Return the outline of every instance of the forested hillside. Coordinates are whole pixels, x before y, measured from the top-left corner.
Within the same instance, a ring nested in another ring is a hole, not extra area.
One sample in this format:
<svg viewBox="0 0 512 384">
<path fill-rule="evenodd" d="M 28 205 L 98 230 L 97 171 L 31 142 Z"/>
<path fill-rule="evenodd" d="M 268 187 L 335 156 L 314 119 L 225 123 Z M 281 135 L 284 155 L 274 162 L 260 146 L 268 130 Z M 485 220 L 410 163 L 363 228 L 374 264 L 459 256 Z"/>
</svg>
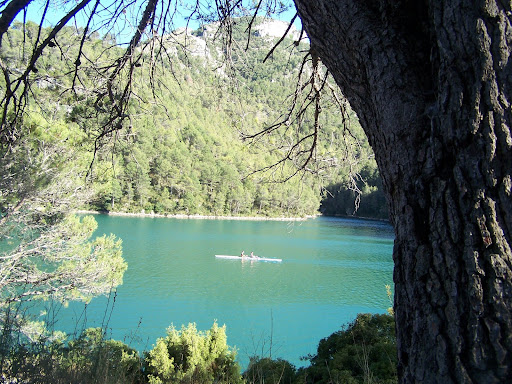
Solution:
<svg viewBox="0 0 512 384">
<path fill-rule="evenodd" d="M 55 137 L 74 131 L 82 147 L 94 153 L 94 157 L 85 154 L 73 159 L 83 168 L 90 167 L 87 180 L 92 196 L 83 208 L 109 211 L 181 214 L 300 216 L 317 213 L 323 197 L 322 212 L 329 214 L 353 214 L 360 194 L 362 216 L 387 217 L 373 155 L 353 113 L 340 114 L 338 106 L 328 100 L 322 106 L 320 138 L 306 136 L 314 121 L 312 109 L 307 110 L 277 135 L 263 135 L 257 140 L 244 139 L 283 119 L 283 113 L 292 108 L 298 88 L 306 86 L 297 79 L 308 46 L 294 44 L 293 38 L 286 38 L 264 63 L 264 59 L 278 40 L 278 36 L 267 35 L 264 28 L 255 28 L 250 36 L 250 50 L 244 50 L 248 32 L 233 30 L 233 42 L 228 46 L 214 39 L 215 26 L 209 25 L 193 31 L 181 29 L 164 37 L 156 44 L 146 41 L 142 63 L 137 67 L 131 87 L 136 96 L 130 104 L 129 115 L 122 129 L 105 136 L 89 134 L 102 131 L 109 106 L 96 102 L 97 96 L 88 91 L 96 80 L 95 72 L 121 49 L 110 36 L 94 35 L 82 42 L 79 33 L 70 27 L 58 37 L 32 71 L 38 75 L 37 85 L 32 87 L 26 121 L 34 126 L 34 134 L 46 126 Z M 25 38 L 38 39 L 37 25 L 28 23 L 25 27 L 17 23 L 8 33 L 1 50 L 2 60 L 14 68 L 30 54 L 24 50 L 23 28 L 29 30 Z M 313 158 L 299 174 L 283 183 L 303 164 L 288 154 L 292 145 L 304 137 L 301 157 L 305 154 L 314 139 L 317 145 Z M 66 59 L 75 55 L 81 45 L 87 59 L 94 67 L 83 61 L 76 71 Z M 164 49 L 169 60 L 151 65 L 155 49 Z M 342 115 L 350 120 L 349 130 L 343 130 Z"/>
</svg>

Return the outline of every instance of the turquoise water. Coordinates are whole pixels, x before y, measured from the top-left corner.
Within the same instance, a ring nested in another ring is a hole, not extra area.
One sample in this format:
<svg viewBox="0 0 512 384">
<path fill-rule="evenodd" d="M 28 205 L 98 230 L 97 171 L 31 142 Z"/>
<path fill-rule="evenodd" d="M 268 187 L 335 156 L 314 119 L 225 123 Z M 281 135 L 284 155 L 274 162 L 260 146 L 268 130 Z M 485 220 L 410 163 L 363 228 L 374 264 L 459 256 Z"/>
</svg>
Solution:
<svg viewBox="0 0 512 384">
<path fill-rule="evenodd" d="M 219 325 L 227 324 L 228 345 L 238 348 L 238 359 L 244 367 L 252 355 L 279 357 L 286 359 L 298 366 L 304 365 L 300 357 L 315 352 L 319 340 L 331 334 L 362 312 L 383 313 L 390 305 L 384 285 L 392 283 L 392 260 L 393 232 L 389 224 L 375 221 L 331 218 L 318 218 L 300 222 L 219 220 L 188 220 L 141 217 L 116 217 L 97 215 L 98 234 L 113 233 L 123 239 L 123 255 L 128 264 L 123 286 L 119 286 L 116 297 L 95 299 L 84 309 L 83 304 L 73 304 L 59 313 L 63 318 L 55 327 L 70 332 L 77 327 L 106 325 L 111 337 L 127 342 L 141 350 L 148 350 L 172 323 L 177 327 L 194 321 L 200 330 L 208 330 L 216 319 Z M 214 254 L 239 255 L 242 250 L 262 256 L 283 259 L 283 263 L 245 262 L 217 259 Z"/>
</svg>

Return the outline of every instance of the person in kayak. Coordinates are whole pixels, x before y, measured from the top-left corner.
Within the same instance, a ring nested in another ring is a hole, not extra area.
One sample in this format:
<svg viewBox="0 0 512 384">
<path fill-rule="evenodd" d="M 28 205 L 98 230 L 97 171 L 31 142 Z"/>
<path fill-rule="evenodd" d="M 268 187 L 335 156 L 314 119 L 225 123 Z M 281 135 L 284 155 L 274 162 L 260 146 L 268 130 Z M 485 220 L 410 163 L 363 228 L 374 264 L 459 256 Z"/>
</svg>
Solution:
<svg viewBox="0 0 512 384">
<path fill-rule="evenodd" d="M 243 258 L 246 257 L 245 253 L 243 252 L 245 251 L 242 251 L 240 256 Z"/>
</svg>

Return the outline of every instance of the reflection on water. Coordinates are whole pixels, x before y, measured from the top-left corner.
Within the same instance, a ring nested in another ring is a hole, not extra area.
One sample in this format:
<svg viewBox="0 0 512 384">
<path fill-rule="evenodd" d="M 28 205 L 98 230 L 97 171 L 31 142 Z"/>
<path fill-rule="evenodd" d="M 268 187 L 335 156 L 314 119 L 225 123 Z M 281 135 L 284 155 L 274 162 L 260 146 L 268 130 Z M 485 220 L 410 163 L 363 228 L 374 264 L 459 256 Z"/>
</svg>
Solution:
<svg viewBox="0 0 512 384">
<path fill-rule="evenodd" d="M 392 255 L 393 233 L 389 224 L 375 221 L 323 218 L 291 223 L 267 221 L 191 220 L 97 216 L 99 226 L 98 233 L 113 233 L 123 239 L 124 256 L 128 263 L 123 286 L 119 287 L 112 313 L 105 310 L 107 298 L 93 299 L 83 316 L 83 305 L 74 304 L 62 312 L 66 316 L 56 327 L 72 331 L 79 318 L 91 327 L 107 322 L 112 337 L 132 341 L 140 349 L 149 349 L 172 322 L 177 326 L 195 321 L 199 329 L 209 329 L 214 320 L 227 325 L 228 343 L 239 349 L 239 360 L 245 366 L 250 355 L 268 355 L 272 348 L 272 357 L 281 357 L 301 366 L 300 356 L 315 352 L 319 340 L 327 336 L 361 312 L 384 312 L 389 305 L 385 285 L 392 284 Z M 283 259 L 283 263 L 245 262 L 217 259 L 214 254 L 239 255 L 242 250 L 266 257 Z"/>
</svg>

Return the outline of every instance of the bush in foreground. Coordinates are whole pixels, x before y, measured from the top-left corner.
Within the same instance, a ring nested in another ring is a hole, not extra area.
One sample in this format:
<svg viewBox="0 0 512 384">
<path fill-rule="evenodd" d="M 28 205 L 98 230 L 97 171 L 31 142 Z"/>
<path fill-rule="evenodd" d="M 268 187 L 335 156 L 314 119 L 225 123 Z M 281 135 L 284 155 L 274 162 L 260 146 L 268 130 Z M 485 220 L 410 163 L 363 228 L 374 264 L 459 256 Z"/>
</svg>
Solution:
<svg viewBox="0 0 512 384">
<path fill-rule="evenodd" d="M 59 340 L 47 342 L 41 341 L 25 345 L 19 345 L 12 349 L 8 355 L 2 357 L 1 366 L 0 382 L 13 383 L 50 383 L 54 384 L 75 383 L 98 383 L 121 384 L 140 383 L 142 378 L 141 362 L 137 351 L 123 343 L 115 340 L 106 340 L 102 328 L 90 328 L 83 331 L 78 338 L 70 341 L 66 344 Z"/>
<path fill-rule="evenodd" d="M 243 383 L 240 372 L 240 365 L 235 361 L 236 353 L 227 346 L 226 339 L 225 326 L 221 327 L 214 323 L 211 329 L 204 333 L 196 330 L 196 324 L 190 324 L 186 327 L 182 326 L 181 330 L 170 327 L 165 338 L 159 338 L 153 349 L 146 354 L 145 363 L 145 369 L 149 384 L 212 383 L 229 383 L 234 384 Z"/>
<path fill-rule="evenodd" d="M 167 384 L 243 384 L 357 384 L 362 383 L 389 384 L 397 382 L 396 365 L 396 342 L 393 316 L 387 314 L 381 315 L 359 314 L 354 321 L 328 337 L 320 341 L 316 354 L 308 357 L 310 366 L 298 369 L 286 360 L 257 357 L 252 357 L 246 371 L 241 375 L 240 366 L 236 359 L 236 352 L 227 345 L 225 326 L 221 327 L 214 323 L 211 329 L 204 332 L 198 331 L 195 324 L 190 324 L 178 330 L 171 325 L 166 336 L 158 339 L 153 348 L 141 357 L 136 350 L 119 341 L 106 339 L 102 328 L 92 328 L 85 330 L 78 338 L 65 343 L 62 339 L 13 347 L 8 354 L 1 357 L 0 381 L 11 383 L 52 383 Z"/>
<path fill-rule="evenodd" d="M 310 366 L 299 370 L 298 375 L 300 383 L 344 383 L 348 384 L 365 383 L 381 383 L 385 384 L 397 382 L 397 374 L 396 370 L 397 362 L 396 341 L 394 317 L 387 314 L 359 314 L 355 320 L 337 332 L 321 340 L 318 346 L 317 354 L 309 357 Z"/>
<path fill-rule="evenodd" d="M 364 383 L 385 384 L 397 383 L 396 366 L 397 362 L 396 343 L 394 317 L 388 314 L 359 314 L 355 320 L 333 334 L 319 342 L 317 353 L 308 357 L 310 365 L 297 370 L 288 362 L 280 359 L 274 360 L 267 358 L 252 358 L 248 368 L 243 375 L 247 384 L 354 384 Z"/>
<path fill-rule="evenodd" d="M 292 364 L 285 360 L 279 359 L 274 360 L 269 358 L 260 358 L 252 357 L 250 361 L 249 365 L 243 376 L 247 383 L 284 384 L 290 384 L 295 382 L 296 373 L 296 369 Z"/>
</svg>

